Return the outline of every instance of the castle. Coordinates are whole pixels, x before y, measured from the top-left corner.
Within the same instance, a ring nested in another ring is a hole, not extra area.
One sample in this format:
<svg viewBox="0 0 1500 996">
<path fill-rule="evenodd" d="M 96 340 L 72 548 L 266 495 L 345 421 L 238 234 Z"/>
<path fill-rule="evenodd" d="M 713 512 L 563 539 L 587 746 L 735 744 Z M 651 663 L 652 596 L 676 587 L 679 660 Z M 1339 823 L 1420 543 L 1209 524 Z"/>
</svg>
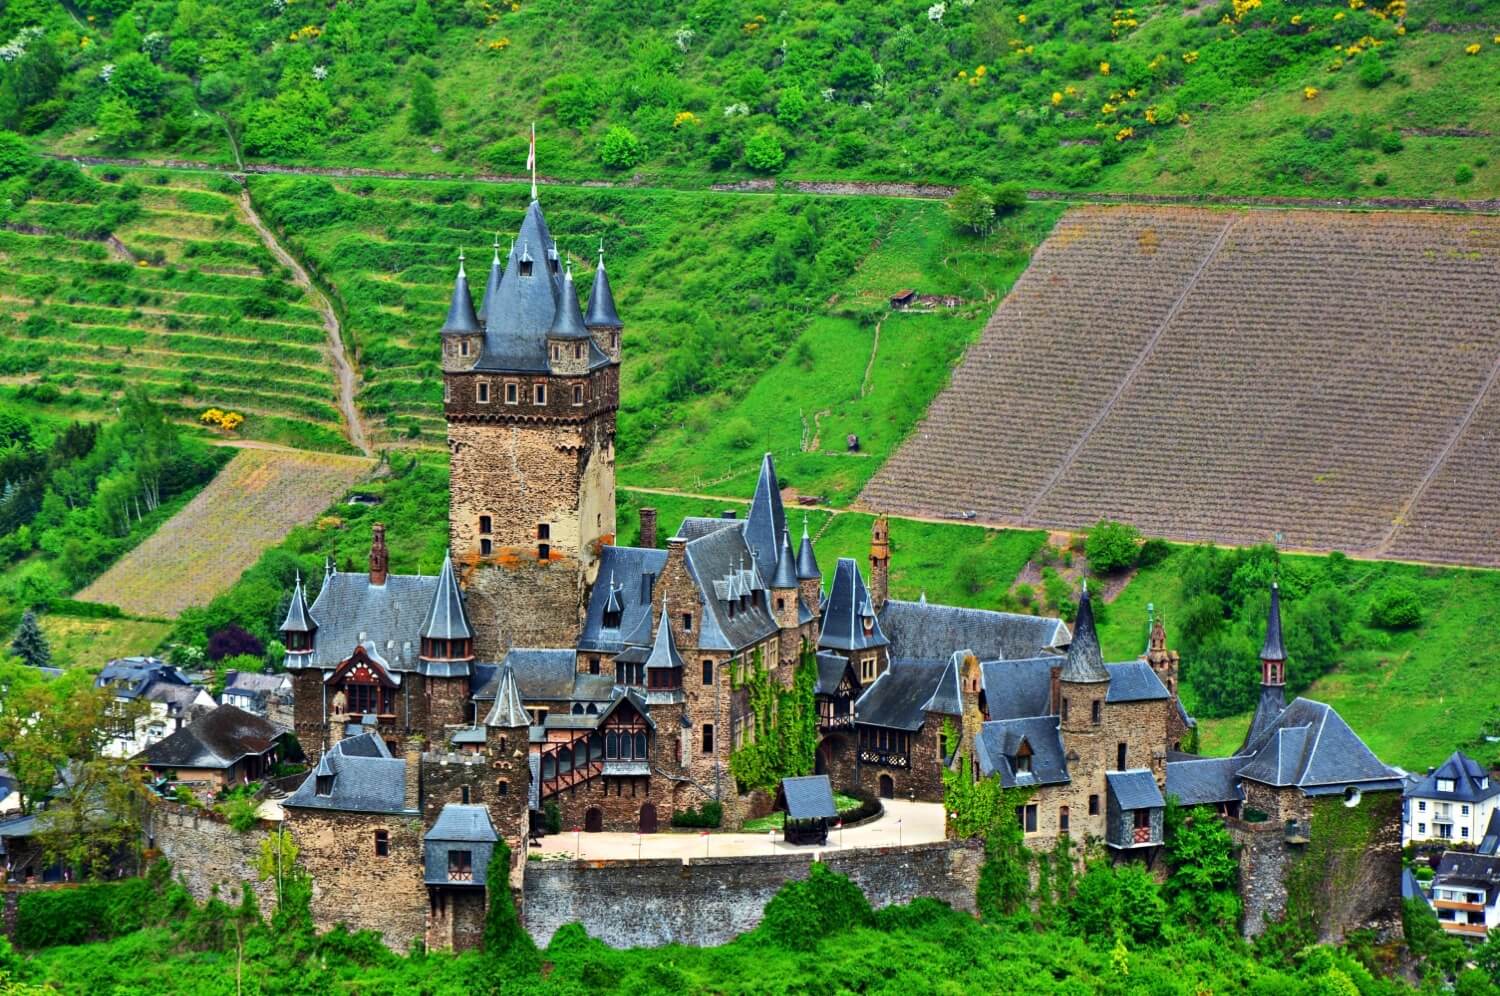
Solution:
<svg viewBox="0 0 1500 996">
<path fill-rule="evenodd" d="M 461 258 L 440 342 L 451 465 L 449 552 L 436 576 L 390 574 L 383 527 L 376 525 L 366 574 L 327 569 L 312 601 L 299 578 L 281 630 L 294 687 L 294 730 L 315 769 L 283 806 L 315 880 L 314 917 L 382 929 L 389 944 L 461 948 L 479 943 L 489 859 L 500 839 L 517 855 L 547 821 L 584 831 L 655 832 L 675 815 L 716 803 L 732 828 L 767 801 L 737 786 L 729 758 L 765 728 L 750 702 L 749 679 L 759 675 L 786 688 L 803 662 L 816 669 L 817 769 L 847 794 L 942 802 L 943 773 L 967 757 L 971 775 L 1033 790 L 1018 815 L 1030 847 L 1047 848 L 1062 835 L 1099 841 L 1115 856 L 1153 859 L 1160 847 L 1166 793 L 1240 819 L 1242 802 L 1284 823 L 1307 818 L 1309 797 L 1399 789 L 1394 777 L 1325 705 L 1283 702 L 1279 614 L 1274 595 L 1264 657 L 1262 707 L 1239 755 L 1203 760 L 1179 753 L 1193 723 L 1177 698 L 1178 662 L 1159 619 L 1139 660 L 1104 662 L 1086 589 L 1072 631 L 1061 620 L 890 599 L 891 539 L 885 517 L 874 520 L 867 575 L 855 559 L 839 559 L 827 589 L 806 525 L 794 544 L 772 458 L 766 454 L 746 517 L 687 518 L 659 545 L 655 510 L 642 508 L 640 547 L 615 546 L 614 444 L 623 335 L 601 249 L 585 311 L 534 192 L 505 263 L 497 243 L 477 310 Z"/>
</svg>

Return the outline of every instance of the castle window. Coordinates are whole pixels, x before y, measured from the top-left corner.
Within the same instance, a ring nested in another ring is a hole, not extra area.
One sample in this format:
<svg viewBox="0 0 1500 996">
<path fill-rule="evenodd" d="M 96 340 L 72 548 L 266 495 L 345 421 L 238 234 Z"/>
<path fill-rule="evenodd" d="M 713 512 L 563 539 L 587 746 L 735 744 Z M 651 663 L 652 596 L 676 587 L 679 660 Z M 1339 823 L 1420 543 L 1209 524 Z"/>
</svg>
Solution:
<svg viewBox="0 0 1500 996">
<path fill-rule="evenodd" d="M 574 351 L 575 359 L 581 359 L 583 354 L 582 351 L 582 344 L 575 344 Z"/>
<path fill-rule="evenodd" d="M 581 406 L 584 400 L 583 389 L 582 385 L 574 385 L 573 390 L 573 405 L 577 406 Z"/>
<path fill-rule="evenodd" d="M 376 856 L 389 856 L 390 850 L 388 830 L 381 829 L 374 831 L 374 852 Z"/>
<path fill-rule="evenodd" d="M 710 659 L 706 659 L 702 661 L 702 683 L 705 685 L 712 685 L 714 681 L 714 662 Z"/>
<path fill-rule="evenodd" d="M 492 531 L 492 517 L 488 515 L 481 515 L 479 518 L 479 532 L 488 534 Z"/>
<path fill-rule="evenodd" d="M 1127 744 L 1121 741 L 1117 746 L 1116 770 L 1122 771 L 1126 770 L 1127 750 Z"/>
<path fill-rule="evenodd" d="M 502 752 L 506 751 L 508 747 L 508 737 L 501 735 L 498 740 L 499 750 Z"/>
<path fill-rule="evenodd" d="M 537 538 L 540 540 L 546 540 L 550 539 L 550 525 L 546 523 L 540 523 L 537 528 Z"/>
<path fill-rule="evenodd" d="M 589 673 L 593 675 L 597 675 L 601 673 L 601 665 L 600 658 L 596 656 L 589 658 Z"/>
<path fill-rule="evenodd" d="M 496 792 L 498 797 L 506 797 L 509 793 L 509 785 L 508 780 L 502 779 L 496 783 Z"/>
<path fill-rule="evenodd" d="M 618 349 L 619 345 L 619 333 L 611 333 L 611 349 Z"/>
<path fill-rule="evenodd" d="M 551 348 L 552 359 L 555 361 L 559 359 L 560 351 L 560 347 L 555 344 Z"/>
<path fill-rule="evenodd" d="M 1088 815 L 1099 815 L 1099 797 L 1096 793 L 1088 797 Z"/>
<path fill-rule="evenodd" d="M 1091 722 L 1095 725 L 1101 724 L 1102 719 L 1102 705 L 1101 700 L 1096 699 L 1091 702 Z"/>
<path fill-rule="evenodd" d="M 459 344 L 460 348 L 460 354 L 465 357 L 469 355 L 470 351 L 469 346 L 469 341 L 466 339 L 461 339 Z"/>
<path fill-rule="evenodd" d="M 513 382 L 505 383 L 505 400 L 507 404 L 518 404 L 518 385 Z"/>
<path fill-rule="evenodd" d="M 1016 815 L 1019 823 L 1024 833 L 1033 833 L 1037 831 L 1037 816 L 1038 806 L 1034 804 L 1016 806 Z"/>
<path fill-rule="evenodd" d="M 713 724 L 704 724 L 702 728 L 702 749 L 704 753 L 711 753 L 714 749 L 714 729 Z"/>
<path fill-rule="evenodd" d="M 492 554 L 493 550 L 493 543 L 491 539 L 486 537 L 480 540 L 480 553 L 484 556 L 488 556 Z"/>
<path fill-rule="evenodd" d="M 877 669 L 877 659 L 874 655 L 861 658 L 861 664 L 860 679 L 862 683 L 870 682 L 876 677 Z"/>
<path fill-rule="evenodd" d="M 546 385 L 541 383 L 534 384 L 534 405 L 546 405 Z"/>
<path fill-rule="evenodd" d="M 1064 805 L 1059 807 L 1058 826 L 1060 832 L 1068 832 L 1070 829 L 1070 814 L 1068 806 Z"/>
<path fill-rule="evenodd" d="M 554 274 L 560 273 L 560 265 L 559 258 L 554 255 L 549 257 L 548 263 L 550 271 Z"/>
<path fill-rule="evenodd" d="M 544 543 L 539 543 L 537 547 L 537 556 L 539 561 L 546 561 L 550 560 L 550 544 Z"/>
<path fill-rule="evenodd" d="M 524 258 L 519 261 L 518 271 L 520 276 L 525 277 L 531 277 L 533 273 L 533 261 L 528 258 Z"/>
<path fill-rule="evenodd" d="M 785 601 L 783 597 L 777 597 L 775 601 L 777 611 L 779 612 L 784 611 Z"/>
<path fill-rule="evenodd" d="M 330 797 L 333 789 L 334 775 L 318 775 L 316 777 L 315 790 L 317 796 L 324 797 Z"/>
<path fill-rule="evenodd" d="M 461 786 L 461 804 L 469 804 L 471 800 L 470 787 L 468 786 Z"/>
<path fill-rule="evenodd" d="M 1061 719 L 1066 722 L 1069 716 L 1069 701 L 1065 696 L 1061 701 Z"/>
<path fill-rule="evenodd" d="M 448 855 L 448 877 L 450 881 L 473 881 L 472 860 L 472 852 L 467 850 L 449 850 Z"/>
<path fill-rule="evenodd" d="M 1018 773 L 1029 773 L 1031 770 L 1032 752 L 1029 743 L 1023 740 L 1018 749 L 1014 761 L 1014 770 Z"/>
<path fill-rule="evenodd" d="M 692 632 L 693 622 L 693 618 L 691 613 L 682 613 L 682 627 L 685 633 L 689 633 Z"/>
<path fill-rule="evenodd" d="M 476 395 L 478 403 L 489 403 L 489 383 L 484 381 L 479 381 L 476 385 Z"/>
</svg>

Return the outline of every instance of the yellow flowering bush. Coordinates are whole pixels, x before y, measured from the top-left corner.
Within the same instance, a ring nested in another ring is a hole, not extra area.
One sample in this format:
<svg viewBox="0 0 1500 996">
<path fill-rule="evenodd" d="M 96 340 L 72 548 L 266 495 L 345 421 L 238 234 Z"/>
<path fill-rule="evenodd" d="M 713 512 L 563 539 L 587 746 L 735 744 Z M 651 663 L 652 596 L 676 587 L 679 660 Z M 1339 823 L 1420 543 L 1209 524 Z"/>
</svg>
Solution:
<svg viewBox="0 0 1500 996">
<path fill-rule="evenodd" d="M 692 111 L 680 111 L 674 116 L 673 123 L 673 129 L 686 125 L 696 125 L 700 121 Z"/>
<path fill-rule="evenodd" d="M 216 426 L 227 431 L 235 431 L 244 421 L 244 415 L 231 411 L 225 411 L 215 408 L 211 408 L 200 414 L 199 419 L 203 425 Z"/>
<path fill-rule="evenodd" d="M 1027 16 L 1024 12 L 1017 15 L 1017 23 L 1023 25 L 1027 23 Z"/>
<path fill-rule="evenodd" d="M 1122 142 L 1134 135 L 1133 128 L 1129 127 L 1126 127 L 1119 130 L 1115 135 L 1115 142 Z"/>
<path fill-rule="evenodd" d="M 1144 114 L 1146 122 L 1153 125 L 1157 124 L 1157 110 L 1154 106 L 1146 108 Z"/>
<path fill-rule="evenodd" d="M 1184 63 L 1191 65 L 1197 63 L 1199 56 L 1198 50 L 1194 50 L 1184 53 L 1182 56 Z"/>
<path fill-rule="evenodd" d="M 1189 114 L 1186 112 L 1180 112 L 1177 117 L 1178 124 L 1185 125 L 1189 124 L 1191 119 Z"/>
<path fill-rule="evenodd" d="M 1058 91 L 1054 91 L 1051 96 L 1051 103 L 1055 106 L 1059 105 L 1063 102 L 1064 94 Z"/>
<path fill-rule="evenodd" d="M 1319 92 L 1318 88 L 1310 86 L 1306 86 L 1303 91 L 1304 99 L 1309 101 L 1313 100 L 1318 96 Z"/>
<path fill-rule="evenodd" d="M 488 44 L 488 49 L 492 51 L 497 51 L 502 50 L 510 46 L 511 42 L 508 37 L 502 37 L 493 41 Z"/>
<path fill-rule="evenodd" d="M 1098 70 L 1100 75 L 1109 75 L 1111 70 L 1109 62 L 1102 62 L 1099 63 Z"/>
<path fill-rule="evenodd" d="M 1291 16 L 1290 23 L 1295 26 L 1301 24 L 1303 19 L 1303 15 L 1299 14 Z"/>
<path fill-rule="evenodd" d="M 1464 51 L 1471 56 L 1476 55 L 1481 51 L 1481 47 L 1477 42 L 1466 47 Z"/>
<path fill-rule="evenodd" d="M 1342 11 L 1338 11 L 1334 16 L 1333 21 L 1341 21 L 1345 19 L 1345 13 Z"/>
</svg>

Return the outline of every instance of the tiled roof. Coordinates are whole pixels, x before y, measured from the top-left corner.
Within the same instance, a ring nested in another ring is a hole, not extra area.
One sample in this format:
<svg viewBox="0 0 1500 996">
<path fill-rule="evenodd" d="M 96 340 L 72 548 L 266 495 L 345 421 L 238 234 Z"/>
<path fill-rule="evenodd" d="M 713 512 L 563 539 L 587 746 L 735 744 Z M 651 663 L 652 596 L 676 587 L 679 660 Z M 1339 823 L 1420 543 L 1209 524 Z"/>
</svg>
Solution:
<svg viewBox="0 0 1500 996">
<path fill-rule="evenodd" d="M 391 757 L 377 734 L 367 733 L 337 743 L 321 757 L 318 767 L 283 803 L 284 807 L 395 814 L 418 813 L 415 809 L 408 810 L 405 805 L 406 760 Z M 332 784 L 328 795 L 317 794 L 318 777 L 332 774 Z"/>
<path fill-rule="evenodd" d="M 682 669 L 685 665 L 677 650 L 670 626 L 667 607 L 664 603 L 652 649 L 645 663 L 645 669 Z"/>
<path fill-rule="evenodd" d="M 492 262 L 488 271 L 481 303 L 477 314 L 481 321 L 488 312 L 490 303 L 494 299 L 504 272 L 504 268 L 499 255 L 499 239 L 497 234 L 493 246 Z"/>
<path fill-rule="evenodd" d="M 558 304 L 551 327 L 548 332 L 548 338 L 563 339 L 586 339 L 591 338 L 585 325 L 572 275 L 570 264 L 565 271 L 559 291 Z"/>
<path fill-rule="evenodd" d="M 960 669 L 967 654 L 960 650 L 952 655 L 940 674 L 930 697 L 922 706 L 923 712 L 933 712 L 958 717 L 963 715 L 963 708 L 959 678 Z"/>
<path fill-rule="evenodd" d="M 1456 751 L 1439 766 L 1420 778 L 1405 794 L 1409 797 L 1419 797 L 1472 803 L 1490 799 L 1500 794 L 1500 781 L 1492 780 L 1488 771 L 1476 761 L 1460 751 Z M 1439 791 L 1438 786 L 1439 779 L 1453 781 L 1453 789 L 1447 792 Z"/>
<path fill-rule="evenodd" d="M 502 674 L 507 664 L 512 670 L 523 701 L 565 701 L 571 698 L 576 672 L 576 651 L 566 649 L 512 648 L 507 654 L 487 696 L 476 692 L 476 698 L 492 698 L 498 689 Z"/>
<path fill-rule="evenodd" d="M 435 823 L 426 834 L 426 839 L 456 842 L 494 842 L 499 839 L 494 829 L 486 805 L 449 803 L 443 806 Z"/>
<path fill-rule="evenodd" d="M 1500 886 L 1500 857 L 1482 854 L 1453 851 L 1443 852 L 1434 880 L 1435 883 L 1463 883 L 1485 887 L 1488 898 L 1492 900 Z"/>
<path fill-rule="evenodd" d="M 981 687 L 984 691 L 986 707 L 991 720 L 1013 719 L 1050 715 L 1052 710 L 1050 681 L 1051 669 L 1061 664 L 1061 658 L 1055 655 L 1022 660 L 987 661 L 981 662 Z"/>
<path fill-rule="evenodd" d="M 841 558 L 837 563 L 833 583 L 823 610 L 823 621 L 818 643 L 819 647 L 848 651 L 869 649 L 890 644 L 879 620 L 871 611 L 868 591 L 856 561 L 849 558 Z M 955 648 L 950 648 L 939 660 L 923 662 L 942 665 Z M 869 632 L 864 628 L 867 618 L 871 624 Z"/>
<path fill-rule="evenodd" d="M 311 613 L 319 622 L 311 654 L 298 656 L 310 667 L 333 669 L 349 656 L 361 642 L 374 649 L 391 671 L 415 671 L 419 666 L 421 628 L 432 605 L 439 579 L 435 576 L 390 574 L 383 585 L 371 585 L 367 573 L 333 573 L 325 581 L 311 607 Z"/>
<path fill-rule="evenodd" d="M 818 651 L 815 656 L 818 669 L 818 678 L 814 694 L 831 695 L 835 694 L 849 664 L 846 658 L 838 654 L 826 651 Z"/>
<path fill-rule="evenodd" d="M 530 717 L 524 708 L 512 665 L 504 664 L 497 675 L 497 687 L 494 703 L 484 720 L 486 727 L 505 728 L 530 727 Z"/>
<path fill-rule="evenodd" d="M 317 621 L 309 612 L 299 571 L 296 576 L 293 596 L 289 604 L 287 614 L 279 631 L 283 633 L 310 633 L 317 629 Z"/>
<path fill-rule="evenodd" d="M 931 700 L 948 665 L 911 662 L 893 663 L 868 686 L 855 702 L 856 723 L 910 731 L 920 728 L 926 718 L 924 706 Z"/>
<path fill-rule="evenodd" d="M 1381 762 L 1330 706 L 1299 697 L 1285 709 L 1270 728 L 1253 744 L 1238 771 L 1238 776 L 1274 786 L 1295 786 L 1306 791 L 1354 784 L 1395 789 L 1400 787 L 1400 774 Z"/>
<path fill-rule="evenodd" d="M 1236 769 L 1243 763 L 1243 759 L 1231 756 L 1174 760 L 1169 759 L 1166 764 L 1166 790 L 1168 795 L 1175 796 L 1181 805 L 1186 807 L 1242 801 L 1243 795 L 1236 777 Z"/>
<path fill-rule="evenodd" d="M 751 569 L 754 564 L 751 548 L 747 545 L 748 523 L 736 523 L 744 528 L 721 529 L 687 542 L 684 551 L 687 567 L 701 597 L 702 625 L 696 642 L 700 647 L 737 653 L 763 640 L 775 632 L 778 627 L 761 592 L 764 585 Z M 752 594 L 746 605 L 731 597 L 726 585 L 741 573 Z M 730 614 L 731 600 L 736 606 L 734 613 Z"/>
<path fill-rule="evenodd" d="M 227 769 L 244 757 L 263 754 L 271 749 L 278 734 L 276 727 L 266 720 L 230 705 L 221 705 L 142 751 L 136 758 L 155 768 Z"/>
<path fill-rule="evenodd" d="M 804 528 L 797 555 L 796 573 L 799 580 L 808 580 L 821 577 L 821 572 L 817 563 L 811 539 L 809 535 L 806 518 L 804 518 Z"/>
<path fill-rule="evenodd" d="M 812 775 L 808 776 L 783 778 L 781 785 L 787 808 L 788 819 L 801 820 L 822 818 L 833 819 L 837 817 L 837 811 L 828 775 Z"/>
<path fill-rule="evenodd" d="M 1103 665 L 1102 654 L 1095 629 L 1090 594 L 1086 583 L 1080 596 L 1072 637 L 1061 673 L 1061 680 L 1066 682 L 1087 683 L 1107 682 L 1111 677 Z"/>
<path fill-rule="evenodd" d="M 1125 810 L 1133 810 L 1165 807 L 1165 803 L 1154 777 L 1149 769 L 1135 769 L 1126 771 L 1106 773 L 1108 793 L 1115 798 L 1118 808 Z"/>
<path fill-rule="evenodd" d="M 1036 716 L 1018 719 L 992 720 L 983 724 L 976 742 L 976 753 L 982 775 L 999 774 L 1002 785 L 1007 788 L 1066 783 L 1069 779 L 1066 756 L 1057 718 L 1052 716 Z M 1031 750 L 1029 771 L 1017 770 L 1016 758 L 1023 742 Z"/>
<path fill-rule="evenodd" d="M 592 587 L 584 622 L 578 642 L 578 649 L 583 652 L 619 653 L 644 618 L 647 628 L 641 636 L 649 642 L 652 593 L 655 579 L 660 574 L 667 557 L 667 550 L 659 549 L 607 546 L 602 549 L 598 577 L 602 583 L 595 583 Z M 620 624 L 614 627 L 605 626 L 605 608 L 610 598 L 610 580 L 617 586 L 616 597 L 623 606 Z"/>
<path fill-rule="evenodd" d="M 1484 834 L 1477 848 L 1478 853 L 1490 855 L 1500 854 L 1500 809 L 1495 809 L 1492 814 Z"/>
<path fill-rule="evenodd" d="M 475 312 L 461 253 L 459 267 L 450 301 L 450 307 L 441 332 L 445 334 L 471 334 L 480 331 L 479 320 Z"/>
<path fill-rule="evenodd" d="M 1106 664 L 1105 668 L 1111 678 L 1106 698 L 1108 703 L 1120 703 L 1169 699 L 1170 695 L 1150 665 L 1143 661 Z"/>
<path fill-rule="evenodd" d="M 1066 645 L 1070 638 L 1066 625 L 1058 619 L 892 599 L 879 612 L 880 627 L 891 643 L 893 656 L 909 660 L 944 661 L 956 650 L 970 650 L 981 660 L 1010 660 L 1036 658 L 1055 647 Z"/>
</svg>

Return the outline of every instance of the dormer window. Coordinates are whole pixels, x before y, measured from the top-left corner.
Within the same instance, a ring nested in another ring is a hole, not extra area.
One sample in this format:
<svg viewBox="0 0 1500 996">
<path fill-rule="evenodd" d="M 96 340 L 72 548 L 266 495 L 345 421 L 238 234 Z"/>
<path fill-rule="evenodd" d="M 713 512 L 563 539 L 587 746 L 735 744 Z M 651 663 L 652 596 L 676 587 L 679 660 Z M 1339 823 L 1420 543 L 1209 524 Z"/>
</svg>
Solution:
<svg viewBox="0 0 1500 996">
<path fill-rule="evenodd" d="M 1440 779 L 1437 780 L 1437 788 L 1439 792 L 1445 792 L 1452 793 L 1455 789 L 1455 782 L 1451 779 Z"/>
<path fill-rule="evenodd" d="M 524 258 L 519 261 L 519 275 L 522 277 L 531 277 L 533 272 L 533 261 L 528 258 Z"/>
<path fill-rule="evenodd" d="M 557 274 L 560 270 L 560 262 L 559 257 L 555 255 L 550 255 L 548 262 L 549 268 L 552 274 Z"/>
<path fill-rule="evenodd" d="M 873 632 L 874 624 L 874 618 L 870 616 L 865 616 L 863 619 L 863 629 L 865 634 L 868 635 Z"/>
<path fill-rule="evenodd" d="M 1016 773 L 1029 773 L 1032 769 L 1032 750 L 1028 742 L 1023 740 L 1018 749 L 1013 762 L 1013 767 Z"/>
<path fill-rule="evenodd" d="M 334 775 L 330 774 L 324 775 L 320 774 L 315 777 L 315 791 L 317 796 L 322 797 L 331 797 L 334 780 Z"/>
</svg>

